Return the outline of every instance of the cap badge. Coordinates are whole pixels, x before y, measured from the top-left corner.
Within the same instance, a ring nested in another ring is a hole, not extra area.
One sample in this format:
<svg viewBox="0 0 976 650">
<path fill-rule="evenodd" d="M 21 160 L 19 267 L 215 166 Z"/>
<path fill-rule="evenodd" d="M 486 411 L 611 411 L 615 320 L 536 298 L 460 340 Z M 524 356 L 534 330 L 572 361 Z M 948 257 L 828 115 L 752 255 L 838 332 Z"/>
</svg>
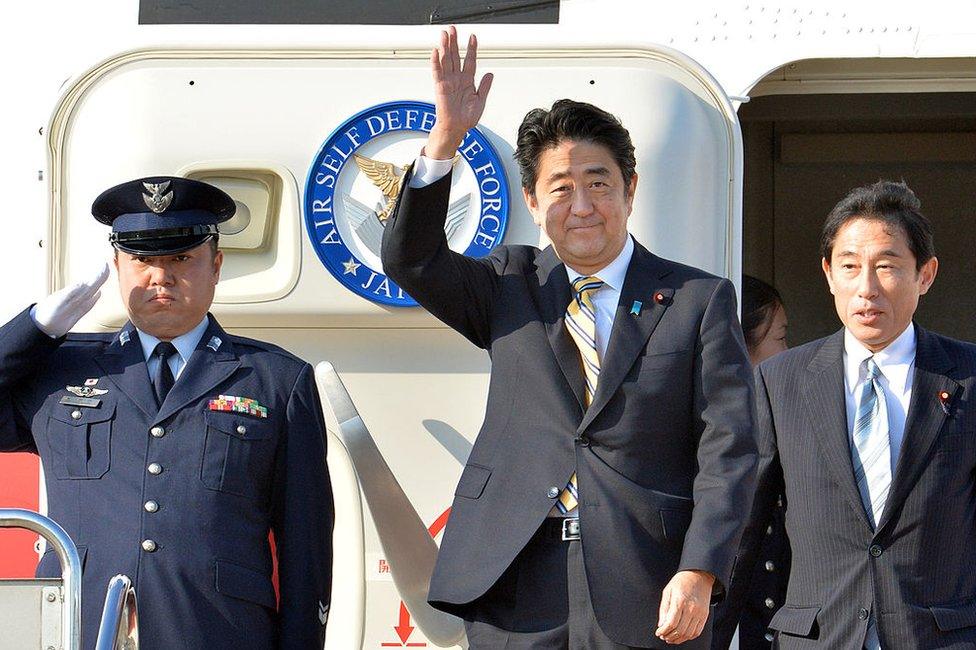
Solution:
<svg viewBox="0 0 976 650">
<path fill-rule="evenodd" d="M 152 195 L 143 194 L 143 198 L 146 204 L 153 212 L 158 214 L 163 212 L 171 205 L 173 198 L 173 191 L 166 193 L 170 185 L 170 181 L 165 181 L 158 184 L 143 182 L 145 189 L 149 191 Z"/>
</svg>

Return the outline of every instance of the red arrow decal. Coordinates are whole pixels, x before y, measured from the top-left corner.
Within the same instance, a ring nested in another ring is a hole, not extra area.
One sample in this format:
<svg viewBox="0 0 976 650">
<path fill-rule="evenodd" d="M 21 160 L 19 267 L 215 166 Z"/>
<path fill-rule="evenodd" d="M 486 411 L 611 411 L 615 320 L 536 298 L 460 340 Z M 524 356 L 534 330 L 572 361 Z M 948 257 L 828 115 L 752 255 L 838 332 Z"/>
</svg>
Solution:
<svg viewBox="0 0 976 650">
<path fill-rule="evenodd" d="M 415 627 L 410 625 L 411 620 L 410 615 L 403 602 L 401 600 L 399 615 L 399 623 L 394 628 L 401 641 L 401 646 L 426 646 L 426 644 L 406 644 Z M 429 534 L 435 538 L 445 527 L 450 514 L 450 507 L 436 519 L 428 529 Z M 395 643 L 383 643 L 382 646 L 395 646 Z"/>
<path fill-rule="evenodd" d="M 404 604 L 401 601 L 399 617 L 399 624 L 394 628 L 400 639 L 401 643 L 406 644 L 407 641 L 415 628 L 410 625 L 410 616 Z"/>
</svg>

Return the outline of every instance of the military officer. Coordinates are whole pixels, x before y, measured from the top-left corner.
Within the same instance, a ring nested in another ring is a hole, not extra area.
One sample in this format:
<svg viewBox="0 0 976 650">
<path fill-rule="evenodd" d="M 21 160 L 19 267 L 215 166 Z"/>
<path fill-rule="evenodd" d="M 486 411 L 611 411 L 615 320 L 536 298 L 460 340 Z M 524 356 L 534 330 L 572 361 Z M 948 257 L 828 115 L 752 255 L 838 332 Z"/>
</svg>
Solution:
<svg viewBox="0 0 976 650">
<path fill-rule="evenodd" d="M 60 523 L 78 545 L 83 565 L 83 647 L 94 647 L 106 585 L 117 572 L 132 578 L 139 602 L 140 639 L 144 648 L 322 648 L 330 600 L 333 505 L 326 460 L 325 429 L 311 366 L 274 345 L 227 334 L 209 312 L 223 257 L 217 246 L 217 224 L 234 215 L 234 200 L 212 185 L 182 178 L 154 177 L 124 183 L 102 193 L 91 207 L 96 220 L 110 225 L 120 289 L 130 320 L 118 333 L 67 333 L 95 303 L 108 266 L 96 278 L 53 294 L 0 328 L 0 450 L 37 452 L 45 470 L 49 517 Z M 49 551 L 38 565 L 38 576 L 59 575 L 58 559 Z M 280 587 L 277 595 L 271 579 L 276 559 Z M 268 532 L 274 535 L 274 558 Z"/>
</svg>

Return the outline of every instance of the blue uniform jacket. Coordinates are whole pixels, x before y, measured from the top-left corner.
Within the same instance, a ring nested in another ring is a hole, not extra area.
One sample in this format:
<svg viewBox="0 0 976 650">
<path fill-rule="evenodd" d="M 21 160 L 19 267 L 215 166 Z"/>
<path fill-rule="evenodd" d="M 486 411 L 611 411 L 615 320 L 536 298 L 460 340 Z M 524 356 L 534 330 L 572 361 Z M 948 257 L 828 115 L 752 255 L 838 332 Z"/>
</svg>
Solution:
<svg viewBox="0 0 976 650">
<path fill-rule="evenodd" d="M 94 647 L 108 580 L 118 572 L 130 576 L 137 591 L 141 646 L 148 649 L 322 648 L 330 598 L 333 504 L 327 466 L 325 428 L 311 366 L 276 346 L 226 334 L 211 315 L 208 329 L 161 408 L 157 408 L 137 332 L 130 323 L 116 334 L 73 334 L 54 340 L 39 331 L 26 310 L 0 329 L 0 450 L 39 453 L 45 472 L 49 516 L 63 526 L 79 548 L 83 566 L 83 647 Z M 38 576 L 60 575 L 57 557 L 50 550 L 38 564 Z M 67 386 L 96 389 L 97 405 L 81 406 Z M 273 560 L 268 531 L 274 531 L 281 597 L 277 603 L 272 581 Z M 221 395 L 235 397 L 249 412 L 226 410 L 234 400 L 218 401 Z"/>
</svg>

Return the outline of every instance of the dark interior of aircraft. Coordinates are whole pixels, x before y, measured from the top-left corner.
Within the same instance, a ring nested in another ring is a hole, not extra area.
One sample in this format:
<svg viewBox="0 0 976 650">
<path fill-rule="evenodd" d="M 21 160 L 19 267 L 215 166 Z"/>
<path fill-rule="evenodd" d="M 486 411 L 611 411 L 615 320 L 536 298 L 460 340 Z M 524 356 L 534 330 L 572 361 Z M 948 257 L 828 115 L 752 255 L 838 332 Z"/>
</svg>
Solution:
<svg viewBox="0 0 976 650">
<path fill-rule="evenodd" d="M 831 333 L 840 327 L 820 266 L 819 231 L 829 210 L 853 187 L 883 179 L 904 180 L 920 197 L 923 213 L 932 221 L 939 271 L 934 287 L 922 300 L 916 317 L 919 324 L 956 338 L 976 341 L 976 228 L 973 197 L 976 190 L 976 92 L 770 95 L 755 97 L 739 109 L 744 144 L 743 271 L 775 285 L 782 294 L 790 322 L 788 340 L 793 346 Z"/>
</svg>

